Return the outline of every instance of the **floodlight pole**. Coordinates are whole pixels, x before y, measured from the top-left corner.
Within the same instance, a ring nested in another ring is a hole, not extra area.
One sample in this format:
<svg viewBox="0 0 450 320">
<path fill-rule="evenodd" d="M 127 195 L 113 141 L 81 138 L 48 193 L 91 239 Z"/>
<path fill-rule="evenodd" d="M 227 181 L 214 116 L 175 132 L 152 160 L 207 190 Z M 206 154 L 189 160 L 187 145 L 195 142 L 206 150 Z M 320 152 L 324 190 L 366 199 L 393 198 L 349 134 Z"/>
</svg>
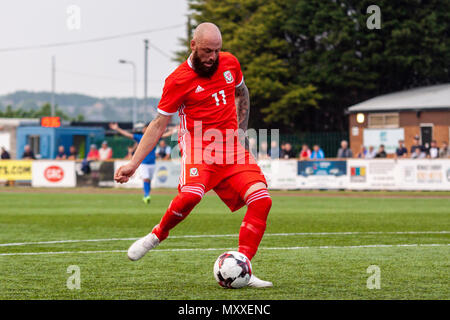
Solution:
<svg viewBox="0 0 450 320">
<path fill-rule="evenodd" d="M 148 39 L 144 39 L 144 120 L 147 120 L 147 112 L 148 108 L 147 103 L 148 103 L 147 98 L 147 94 L 148 84 L 147 86 L 148 80 L 148 55 L 149 41 Z"/>
<path fill-rule="evenodd" d="M 52 56 L 51 78 L 51 116 L 55 116 L 55 56 Z"/>
<path fill-rule="evenodd" d="M 136 66 L 134 62 L 126 60 L 121 59 L 120 61 L 119 59 L 119 63 L 124 64 L 129 64 L 132 66 L 133 70 L 133 101 L 132 116 L 133 128 L 136 123 L 137 121 L 137 100 L 136 102 L 137 96 L 137 89 L 136 85 L 137 81 L 136 72 Z"/>
</svg>

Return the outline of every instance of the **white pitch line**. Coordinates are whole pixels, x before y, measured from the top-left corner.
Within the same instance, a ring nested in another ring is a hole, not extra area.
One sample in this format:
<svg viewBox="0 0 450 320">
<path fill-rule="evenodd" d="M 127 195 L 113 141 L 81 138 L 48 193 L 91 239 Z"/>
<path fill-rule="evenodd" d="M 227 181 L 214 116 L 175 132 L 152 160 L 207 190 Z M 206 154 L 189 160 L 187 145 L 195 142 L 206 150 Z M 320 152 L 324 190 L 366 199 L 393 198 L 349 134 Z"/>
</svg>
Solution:
<svg viewBox="0 0 450 320">
<path fill-rule="evenodd" d="M 450 242 L 449 244 L 395 244 L 391 245 L 387 244 L 363 245 L 347 246 L 307 246 L 285 247 L 262 247 L 258 250 L 291 250 L 314 249 L 344 249 L 367 248 L 383 248 L 406 247 L 437 247 L 450 246 Z M 88 254 L 111 253 L 124 253 L 128 250 L 107 250 L 105 251 L 70 251 L 48 252 L 39 252 L 17 253 L 0 253 L 0 256 L 21 256 L 44 255 L 51 255 L 74 254 Z M 175 248 L 171 249 L 156 249 L 151 251 L 152 253 L 161 252 L 169 252 L 192 251 L 219 251 L 235 250 L 235 248 Z"/>
<path fill-rule="evenodd" d="M 410 231 L 388 232 L 375 232 L 327 232 L 305 233 L 266 233 L 263 237 L 278 236 L 317 236 L 326 235 L 324 236 L 333 235 L 367 235 L 390 234 L 402 235 L 403 234 L 450 234 L 450 231 Z M 75 243 L 86 242 L 98 242 L 121 241 L 127 241 L 136 240 L 140 238 L 105 238 L 103 239 L 90 239 L 68 240 L 59 240 L 47 241 L 29 242 L 7 243 L 0 244 L 0 247 L 32 245 L 49 244 Z M 190 235 L 170 236 L 170 239 L 193 238 L 210 238 L 233 237 L 238 237 L 238 234 L 222 234 L 220 235 Z"/>
</svg>

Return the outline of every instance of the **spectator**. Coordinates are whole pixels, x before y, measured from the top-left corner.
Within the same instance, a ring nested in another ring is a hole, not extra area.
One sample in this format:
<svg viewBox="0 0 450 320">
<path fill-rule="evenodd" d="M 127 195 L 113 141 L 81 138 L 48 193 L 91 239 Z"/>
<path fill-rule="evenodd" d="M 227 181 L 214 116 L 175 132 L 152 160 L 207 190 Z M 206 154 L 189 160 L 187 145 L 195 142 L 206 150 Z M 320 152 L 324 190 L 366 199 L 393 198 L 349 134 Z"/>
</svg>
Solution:
<svg viewBox="0 0 450 320">
<path fill-rule="evenodd" d="M 284 149 L 282 149 L 281 156 L 282 159 L 286 159 L 295 158 L 295 154 L 293 150 L 292 149 L 292 145 L 289 143 L 285 143 L 284 145 Z"/>
<path fill-rule="evenodd" d="M 371 159 L 375 158 L 377 153 L 374 147 L 373 146 L 369 146 L 369 148 L 366 154 L 366 159 Z"/>
<path fill-rule="evenodd" d="M 436 140 L 432 140 L 430 148 L 428 152 L 429 157 L 434 159 L 435 158 L 439 158 L 439 148 L 438 148 Z"/>
<path fill-rule="evenodd" d="M 356 157 L 359 158 L 365 158 L 367 154 L 367 151 L 364 145 L 361 145 L 360 151 L 357 153 Z"/>
<path fill-rule="evenodd" d="M 156 157 L 157 159 L 166 160 L 170 159 L 171 149 L 171 147 L 167 145 L 166 144 L 165 140 L 161 140 L 156 148 L 155 153 L 156 151 Z"/>
<path fill-rule="evenodd" d="M 337 158 L 352 158 L 353 156 L 351 149 L 348 148 L 348 143 L 346 140 L 342 140 L 344 141 L 341 141 L 341 149 L 340 147 L 337 154 Z"/>
<path fill-rule="evenodd" d="M 400 140 L 398 141 L 399 145 L 397 149 L 396 150 L 396 154 L 395 152 L 396 157 L 401 157 L 406 158 L 408 156 L 408 152 L 404 144 L 404 140 Z"/>
<path fill-rule="evenodd" d="M 447 142 L 443 142 L 442 145 L 442 149 L 441 147 L 440 152 L 439 154 L 440 158 L 450 158 L 450 149 Z"/>
<path fill-rule="evenodd" d="M 413 144 L 410 149 L 411 157 L 413 157 L 412 155 L 414 154 L 416 149 L 420 149 L 421 152 L 423 152 L 425 151 L 424 147 L 420 144 L 420 138 L 417 134 L 414 138 Z M 420 154 L 419 152 L 418 154 Z"/>
<path fill-rule="evenodd" d="M 28 159 L 35 160 L 36 158 L 33 151 L 31 149 L 29 145 L 25 145 L 23 154 L 22 155 L 22 159 Z"/>
<path fill-rule="evenodd" d="M 65 153 L 65 149 L 63 145 L 60 145 L 58 148 L 58 154 L 57 154 L 55 159 L 58 160 L 63 160 L 67 159 L 67 155 Z"/>
<path fill-rule="evenodd" d="M 134 153 L 137 146 L 137 143 L 133 144 L 135 145 L 131 145 L 127 147 L 127 154 L 124 158 L 124 159 L 129 160 L 131 159 Z"/>
<path fill-rule="evenodd" d="M 427 141 L 423 146 L 423 150 L 425 153 L 428 158 L 429 156 L 429 152 L 431 147 L 429 143 Z"/>
<path fill-rule="evenodd" d="M 87 160 L 90 161 L 95 161 L 100 159 L 99 152 L 96 145 L 95 144 L 91 144 L 90 149 L 89 153 L 88 151 Z"/>
<path fill-rule="evenodd" d="M 258 153 L 258 159 L 267 159 L 269 158 L 268 151 L 268 147 L 267 142 L 262 142 L 260 146 L 260 149 Z"/>
<path fill-rule="evenodd" d="M 75 146 L 71 145 L 73 146 L 70 146 L 69 151 L 69 156 L 66 158 L 69 160 L 76 160 L 78 156 L 77 155 L 77 151 L 75 147 Z"/>
<path fill-rule="evenodd" d="M 300 160 L 309 160 L 311 156 L 311 150 L 309 148 L 307 144 L 303 144 L 299 156 Z"/>
<path fill-rule="evenodd" d="M 383 144 L 381 144 L 378 151 L 375 156 L 375 158 L 386 158 L 387 156 L 386 151 L 385 153 L 385 148 Z"/>
<path fill-rule="evenodd" d="M 313 151 L 311 152 L 310 159 L 315 160 L 319 159 L 323 159 L 325 158 L 323 150 L 317 144 L 313 146 Z"/>
<path fill-rule="evenodd" d="M 415 152 L 411 154 L 411 159 L 421 159 L 426 158 L 426 153 L 421 150 L 421 148 L 415 148 L 414 151 Z"/>
<path fill-rule="evenodd" d="M 1 158 L 2 160 L 11 159 L 10 155 L 6 149 L 2 146 L 1 149 Z"/>
<path fill-rule="evenodd" d="M 280 150 L 278 146 L 278 144 L 276 140 L 272 140 L 274 141 L 271 141 L 271 149 L 269 151 L 269 156 L 273 159 L 278 159 L 280 156 Z"/>
<path fill-rule="evenodd" d="M 103 161 L 108 160 L 112 158 L 112 150 L 108 145 L 107 141 L 103 141 L 102 144 L 101 148 L 98 150 L 99 156 L 99 160 Z"/>
</svg>

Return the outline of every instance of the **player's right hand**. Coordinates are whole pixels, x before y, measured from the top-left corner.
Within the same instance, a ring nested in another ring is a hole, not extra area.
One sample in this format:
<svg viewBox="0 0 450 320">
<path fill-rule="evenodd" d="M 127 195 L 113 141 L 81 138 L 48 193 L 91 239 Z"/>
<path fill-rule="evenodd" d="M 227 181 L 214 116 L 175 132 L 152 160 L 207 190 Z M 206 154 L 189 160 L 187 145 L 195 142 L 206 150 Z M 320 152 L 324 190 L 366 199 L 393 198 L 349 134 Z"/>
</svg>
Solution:
<svg viewBox="0 0 450 320">
<path fill-rule="evenodd" d="M 136 168 L 131 164 L 129 163 L 125 165 L 120 167 L 119 168 L 115 173 L 114 176 L 114 180 L 119 183 L 126 183 L 132 177 L 136 170 Z"/>
<path fill-rule="evenodd" d="M 109 125 L 110 129 L 115 130 L 117 130 L 119 127 L 117 123 L 109 123 Z"/>
</svg>

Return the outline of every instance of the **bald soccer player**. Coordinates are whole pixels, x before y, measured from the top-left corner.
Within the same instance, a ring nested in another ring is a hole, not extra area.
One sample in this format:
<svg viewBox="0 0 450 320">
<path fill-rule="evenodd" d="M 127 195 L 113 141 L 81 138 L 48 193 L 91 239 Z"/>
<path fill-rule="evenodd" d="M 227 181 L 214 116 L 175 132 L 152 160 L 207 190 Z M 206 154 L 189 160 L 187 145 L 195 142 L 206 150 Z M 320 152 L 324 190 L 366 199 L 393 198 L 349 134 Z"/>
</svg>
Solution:
<svg viewBox="0 0 450 320">
<path fill-rule="evenodd" d="M 192 52 L 187 60 L 183 63 L 166 79 L 156 118 L 151 122 L 129 163 L 119 168 L 115 174 L 115 180 L 120 183 L 126 183 L 146 156 L 156 145 L 173 115 L 178 113 L 180 117 L 180 127 L 178 131 L 178 141 L 181 152 L 181 173 L 178 188 L 178 192 L 160 221 L 149 234 L 133 243 L 128 250 L 128 258 L 134 261 L 138 260 L 168 237 L 169 231 L 186 218 L 208 190 L 214 190 L 231 211 L 236 211 L 246 204 L 247 210 L 240 228 L 238 250 L 251 260 L 256 253 L 266 227 L 266 221 L 272 202 L 267 189 L 267 183 L 260 169 L 242 141 L 247 141 L 238 131 L 247 131 L 250 104 L 248 89 L 245 85 L 239 62 L 231 53 L 221 52 L 222 40 L 219 28 L 211 23 L 201 23 L 195 30 L 190 45 Z M 249 283 L 251 287 L 272 287 L 272 282 L 262 280 L 252 275 Z"/>
</svg>

